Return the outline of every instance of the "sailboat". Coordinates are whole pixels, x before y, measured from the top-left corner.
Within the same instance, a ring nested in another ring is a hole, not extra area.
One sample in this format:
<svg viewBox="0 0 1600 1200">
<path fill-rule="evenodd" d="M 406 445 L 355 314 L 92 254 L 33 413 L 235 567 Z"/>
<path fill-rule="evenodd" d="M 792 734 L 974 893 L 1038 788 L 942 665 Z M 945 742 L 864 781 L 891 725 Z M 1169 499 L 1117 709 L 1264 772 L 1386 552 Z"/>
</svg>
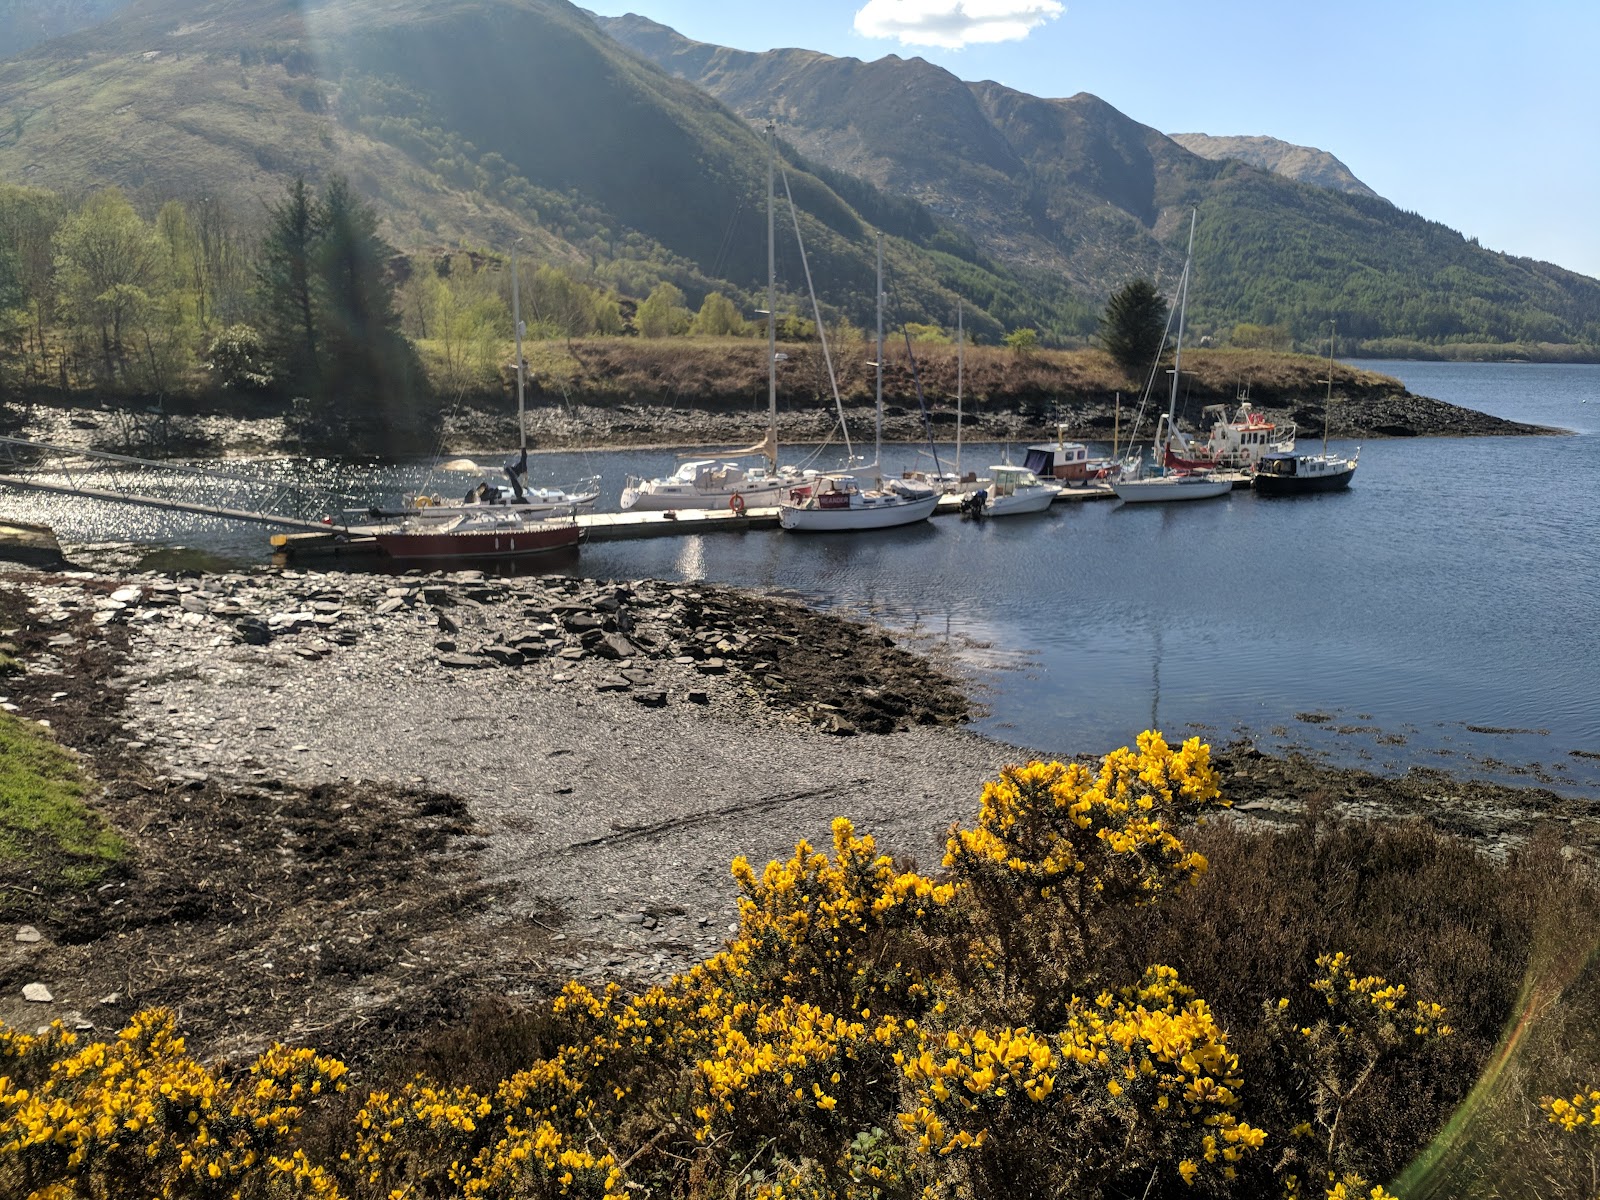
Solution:
<svg viewBox="0 0 1600 1200">
<path fill-rule="evenodd" d="M 912 480 L 881 477 L 881 459 L 883 404 L 883 332 L 882 235 L 877 240 L 876 429 L 875 457 L 868 470 L 876 472 L 874 487 L 863 489 L 853 474 L 808 474 L 809 487 L 793 490 L 779 505 L 780 525 L 784 530 L 810 532 L 838 532 L 897 527 L 923 521 L 933 514 L 939 495 L 931 486 Z"/>
<path fill-rule="evenodd" d="M 1285 452 L 1264 455 L 1258 462 L 1252 486 L 1259 494 L 1268 496 L 1339 490 L 1348 487 L 1358 463 L 1359 447 L 1353 456 L 1329 455 L 1327 442 L 1331 408 L 1336 325 L 1330 331 L 1330 345 L 1327 390 L 1323 418 L 1323 446 L 1320 454 Z"/>
<path fill-rule="evenodd" d="M 379 528 L 373 536 L 380 550 L 392 558 L 404 560 L 513 559 L 577 548 L 582 536 L 576 517 L 577 507 L 594 499 L 545 489 L 532 493 L 523 486 L 528 461 L 524 399 L 525 365 L 523 354 L 515 245 L 512 250 L 513 303 L 518 379 L 518 411 L 522 453 L 517 464 L 506 468 L 512 496 L 500 500 L 503 489 L 491 489 L 485 482 L 462 502 L 420 504 L 398 526 Z"/>
<path fill-rule="evenodd" d="M 769 423 L 766 436 L 761 443 L 719 458 L 695 459 L 683 463 L 673 475 L 649 480 L 630 477 L 621 495 L 622 510 L 731 509 L 741 512 L 750 507 L 773 507 L 788 489 L 803 484 L 800 474 L 791 468 L 777 468 L 776 343 L 775 191 L 775 127 L 767 125 L 768 164 L 767 175 L 767 303 Z M 723 461 L 758 454 L 767 458 L 766 467 L 741 467 L 737 462 Z"/>
<path fill-rule="evenodd" d="M 1112 484 L 1117 494 L 1125 503 L 1158 502 L 1212 498 L 1229 492 L 1233 486 L 1230 480 L 1216 478 L 1208 474 L 1172 471 L 1161 461 L 1158 475 L 1131 477 L 1126 472 Z M 1169 409 L 1164 418 L 1166 430 L 1173 428 L 1179 388 L 1181 349 L 1197 212 L 1192 210 L 1188 249 L 1179 289 L 1179 316 Z M 1159 434 L 1155 442 L 1158 456 L 1163 442 Z"/>
</svg>

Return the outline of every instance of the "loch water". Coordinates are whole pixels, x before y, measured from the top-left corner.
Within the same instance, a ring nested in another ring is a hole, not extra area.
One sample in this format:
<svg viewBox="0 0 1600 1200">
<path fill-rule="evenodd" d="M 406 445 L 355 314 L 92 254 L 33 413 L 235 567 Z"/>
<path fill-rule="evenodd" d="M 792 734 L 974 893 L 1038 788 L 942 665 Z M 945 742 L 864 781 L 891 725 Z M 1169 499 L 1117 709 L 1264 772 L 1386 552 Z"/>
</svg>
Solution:
<svg viewBox="0 0 1600 1200">
<path fill-rule="evenodd" d="M 862 535 L 794 535 L 765 531 L 585 545 L 575 569 L 590 577 L 703 580 L 783 592 L 876 621 L 950 654 L 972 680 L 986 711 L 976 729 L 1052 755 L 1104 751 L 1153 726 L 1174 737 L 1198 733 L 1218 744 L 1242 738 L 1269 752 L 1294 747 L 1339 762 L 1393 772 L 1422 765 L 1600 798 L 1600 365 L 1358 363 L 1401 379 L 1411 391 L 1504 417 L 1572 431 L 1559 437 L 1393 439 L 1366 443 L 1348 492 L 1269 500 L 1241 490 L 1221 499 L 1175 505 L 1061 504 L 1046 514 L 973 523 L 944 517 L 910 529 Z M 261 528 L 57 498 L 6 495 L 6 515 L 53 524 L 64 542 L 176 541 L 229 558 L 265 561 Z M 625 475 L 670 472 L 674 457 L 660 451 L 538 455 L 534 483 L 565 483 L 596 472 L 604 478 L 602 508 L 614 508 Z M 323 479 L 354 503 L 367 503 L 411 486 L 454 487 L 417 466 L 349 471 Z M 964 469 L 1000 461 L 1006 446 L 966 446 Z M 921 465 L 916 447 L 889 448 L 886 467 Z"/>
</svg>

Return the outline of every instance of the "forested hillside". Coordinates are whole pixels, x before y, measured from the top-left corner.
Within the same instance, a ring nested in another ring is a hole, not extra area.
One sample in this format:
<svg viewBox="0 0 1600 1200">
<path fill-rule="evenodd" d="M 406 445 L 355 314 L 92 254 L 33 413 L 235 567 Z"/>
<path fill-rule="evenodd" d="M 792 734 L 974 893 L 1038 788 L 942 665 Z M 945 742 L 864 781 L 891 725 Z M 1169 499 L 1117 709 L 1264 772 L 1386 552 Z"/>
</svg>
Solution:
<svg viewBox="0 0 1600 1200">
<path fill-rule="evenodd" d="M 521 235 L 528 258 L 553 263 L 641 300 L 663 279 L 681 288 L 694 304 L 715 289 L 752 301 L 765 280 L 765 150 L 760 133 L 710 97 L 622 50 L 565 0 L 489 0 L 468 6 L 362 0 L 336 5 L 232 5 L 213 0 L 138 0 L 110 21 L 0 65 L 0 179 L 66 192 L 116 183 L 148 217 L 167 199 L 219 198 L 235 211 L 258 209 L 299 173 L 315 184 L 337 170 L 378 207 L 384 235 L 401 251 L 470 245 L 500 250 Z M 979 332 L 994 337 L 1023 322 L 1088 333 L 1093 312 L 1048 274 L 996 267 L 914 204 L 880 195 L 858 179 L 830 176 L 838 191 L 786 152 L 786 166 L 823 305 L 862 321 L 871 310 L 874 228 L 895 234 L 886 250 L 896 301 L 920 317 L 947 320 L 961 292 Z M 804 296 L 804 282 L 792 232 L 783 230 L 780 268 L 788 297 Z"/>
</svg>

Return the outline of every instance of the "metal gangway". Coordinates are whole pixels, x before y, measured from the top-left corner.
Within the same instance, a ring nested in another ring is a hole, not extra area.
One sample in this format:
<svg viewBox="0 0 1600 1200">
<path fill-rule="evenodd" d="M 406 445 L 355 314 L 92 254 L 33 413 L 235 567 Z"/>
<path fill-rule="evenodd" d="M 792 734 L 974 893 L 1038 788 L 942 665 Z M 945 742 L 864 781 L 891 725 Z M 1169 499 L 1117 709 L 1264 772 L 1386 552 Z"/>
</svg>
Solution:
<svg viewBox="0 0 1600 1200">
<path fill-rule="evenodd" d="M 290 513 L 311 513 L 331 498 L 328 490 L 296 481 L 255 477 L 227 471 L 11 437 L 0 438 L 0 485 L 137 505 L 299 530 L 324 532 L 345 526 L 344 518 L 318 518 Z M 19 466 L 40 471 L 40 458 L 52 461 L 45 473 L 17 474 Z M 186 488 L 190 495 L 156 494 L 162 490 L 173 492 Z"/>
</svg>

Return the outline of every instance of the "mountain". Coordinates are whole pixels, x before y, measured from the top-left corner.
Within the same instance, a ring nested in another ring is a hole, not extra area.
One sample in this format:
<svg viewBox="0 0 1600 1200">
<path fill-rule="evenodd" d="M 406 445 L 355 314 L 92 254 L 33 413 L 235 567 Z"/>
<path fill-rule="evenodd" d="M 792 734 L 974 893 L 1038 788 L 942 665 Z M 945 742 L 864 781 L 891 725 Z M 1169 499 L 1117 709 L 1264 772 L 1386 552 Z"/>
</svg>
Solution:
<svg viewBox="0 0 1600 1200">
<path fill-rule="evenodd" d="M 786 139 L 819 164 L 862 175 L 890 192 L 915 199 L 968 234 L 983 253 L 1008 266 L 1055 272 L 1099 304 L 1115 288 L 1142 274 L 1169 288 L 1181 264 L 1188 209 L 1199 209 L 1192 319 L 1200 333 L 1225 334 L 1240 322 L 1286 328 L 1301 344 L 1313 344 L 1330 318 L 1354 338 L 1499 343 L 1520 341 L 1600 344 L 1600 282 L 1548 264 L 1483 250 L 1461 234 L 1369 195 L 1302 183 L 1242 162 L 1202 156 L 1087 93 L 1044 100 L 990 81 L 966 82 L 921 58 L 863 61 L 790 48 L 752 54 L 695 42 L 658 23 L 631 15 L 593 20 L 613 38 L 720 99 L 751 122 L 773 121 Z"/>
<path fill-rule="evenodd" d="M 619 47 L 566 0 L 275 0 L 136 0 L 108 20 L 0 63 L 0 179 L 67 192 L 114 183 L 153 203 L 171 196 L 213 196 L 258 212 L 299 172 L 315 182 L 338 170 L 380 209 L 385 235 L 402 249 L 469 244 L 501 249 L 523 235 L 529 257 L 566 263 L 640 298 L 663 277 L 684 288 L 693 303 L 714 287 L 750 298 L 765 282 L 765 145 L 760 135 L 719 101 Z M 949 320 L 959 285 L 982 332 L 993 338 L 1031 313 L 1061 327 L 1088 328 L 1094 315 L 1056 279 L 993 266 L 919 207 L 848 176 L 822 178 L 786 153 L 788 173 L 823 302 L 861 322 L 872 312 L 872 234 L 882 229 L 896 296 L 916 317 Z M 780 241 L 790 295 L 804 287 L 791 236 Z"/>
<path fill-rule="evenodd" d="M 1186 149 L 1207 159 L 1240 161 L 1295 181 L 1346 193 L 1376 199 L 1378 194 L 1357 178 L 1342 161 L 1325 151 L 1297 145 L 1267 136 L 1214 136 L 1201 133 L 1175 133 L 1170 137 Z"/>
<path fill-rule="evenodd" d="M 0 180 L 75 193 L 112 183 L 127 189 L 148 217 L 164 199 L 211 197 L 257 215 L 299 173 L 315 184 L 338 171 L 379 208 L 384 236 L 405 252 L 464 246 L 501 253 L 520 236 L 528 260 L 554 262 L 641 299 L 662 279 L 682 287 L 692 304 L 714 289 L 752 310 L 765 286 L 765 146 L 756 126 L 773 120 L 825 314 L 872 320 L 874 234 L 885 234 L 892 319 L 952 324 L 957 297 L 967 302 L 969 331 L 988 340 L 1029 325 L 1057 344 L 1091 336 L 1104 298 L 1135 275 L 1173 284 L 1190 206 L 1201 212 L 1191 318 L 1198 334 L 1226 334 L 1241 322 L 1284 328 L 1308 345 L 1330 317 L 1354 337 L 1467 342 L 1600 342 L 1600 284 L 1549 265 L 1488 253 L 1449 229 L 1376 199 L 1304 185 L 1236 161 L 1209 161 L 1088 94 L 1045 100 L 991 82 L 969 83 L 919 58 L 841 59 L 798 49 L 751 54 L 694 42 L 642 18 L 597 19 L 561 0 L 135 0 L 97 22 L 0 62 Z M 788 235 L 779 239 L 785 308 L 805 308 L 802 268 Z"/>
<path fill-rule="evenodd" d="M 128 4 L 130 0 L 0 0 L 0 45 L 8 55 L 19 54 L 40 43 L 96 24 Z"/>
</svg>

